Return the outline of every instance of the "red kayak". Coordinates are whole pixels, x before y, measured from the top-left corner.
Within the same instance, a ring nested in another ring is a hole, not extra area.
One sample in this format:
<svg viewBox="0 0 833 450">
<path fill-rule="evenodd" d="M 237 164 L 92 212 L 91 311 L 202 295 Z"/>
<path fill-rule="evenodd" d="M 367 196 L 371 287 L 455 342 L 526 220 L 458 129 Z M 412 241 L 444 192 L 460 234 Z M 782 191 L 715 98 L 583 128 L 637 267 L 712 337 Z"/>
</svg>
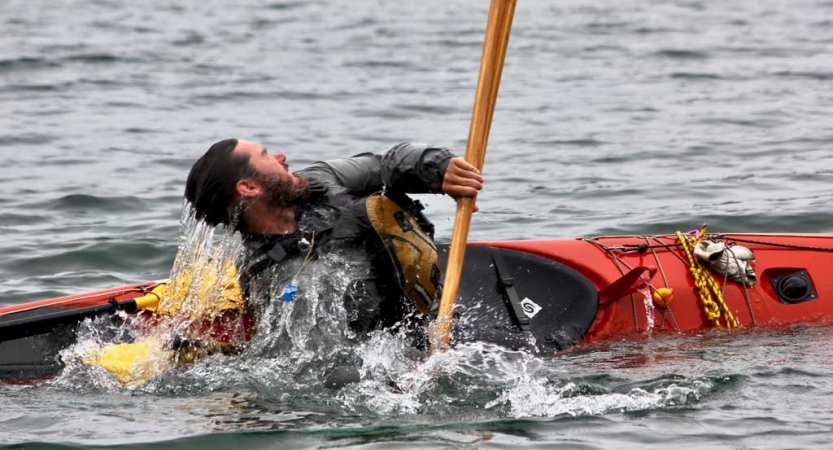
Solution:
<svg viewBox="0 0 833 450">
<path fill-rule="evenodd" d="M 825 321 L 833 318 L 833 288 L 826 278 L 833 273 L 833 235 L 805 234 L 689 234 L 684 235 L 599 237 L 595 238 L 485 242 L 468 245 L 455 315 L 453 342 L 485 340 L 515 349 L 526 348 L 541 354 L 551 354 L 579 343 L 662 332 L 680 332 L 706 329 L 780 325 Z M 136 315 L 153 295 L 150 291 L 161 282 L 144 283 L 0 308 L 0 380 L 14 381 L 53 376 L 63 367 L 56 354 L 75 341 L 75 327 L 84 318 L 106 316 L 117 322 Z M 722 259 L 735 271 L 719 267 Z M 440 246 L 442 265 L 447 247 Z"/>
</svg>

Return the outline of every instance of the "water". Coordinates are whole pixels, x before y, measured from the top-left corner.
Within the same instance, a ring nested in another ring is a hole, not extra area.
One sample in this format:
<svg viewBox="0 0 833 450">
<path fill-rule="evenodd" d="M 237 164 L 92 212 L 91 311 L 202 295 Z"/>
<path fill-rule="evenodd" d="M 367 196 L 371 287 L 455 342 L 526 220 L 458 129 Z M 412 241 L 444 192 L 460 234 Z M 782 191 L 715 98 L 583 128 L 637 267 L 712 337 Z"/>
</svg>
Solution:
<svg viewBox="0 0 833 450">
<path fill-rule="evenodd" d="M 215 140 L 233 136 L 263 141 L 271 150 L 287 152 L 291 168 L 412 140 L 465 149 L 488 2 L 285 1 L 232 3 L 215 1 L 145 2 L 76 0 L 46 4 L 9 0 L 0 3 L 0 162 L 0 304 L 5 305 L 167 276 L 175 259 L 183 182 L 193 161 Z M 484 171 L 487 181 L 470 234 L 473 240 L 584 236 L 620 233 L 667 233 L 707 224 L 712 231 L 831 232 L 831 154 L 833 3 L 826 1 L 700 1 L 554 2 L 523 0 L 518 4 Z M 241 368 L 232 361 L 210 362 L 137 391 L 80 383 L 0 387 L 0 443 L 31 448 L 131 444 L 138 448 L 320 448 L 668 448 L 821 448 L 832 439 L 830 329 L 816 327 L 678 336 L 654 332 L 650 339 L 602 344 L 543 361 L 475 346 L 419 367 L 380 367 L 412 383 L 398 389 L 368 384 L 332 396 L 313 390 L 295 390 L 269 377 L 269 366 Z M 440 237 L 449 239 L 454 205 L 448 198 L 425 196 Z"/>
</svg>

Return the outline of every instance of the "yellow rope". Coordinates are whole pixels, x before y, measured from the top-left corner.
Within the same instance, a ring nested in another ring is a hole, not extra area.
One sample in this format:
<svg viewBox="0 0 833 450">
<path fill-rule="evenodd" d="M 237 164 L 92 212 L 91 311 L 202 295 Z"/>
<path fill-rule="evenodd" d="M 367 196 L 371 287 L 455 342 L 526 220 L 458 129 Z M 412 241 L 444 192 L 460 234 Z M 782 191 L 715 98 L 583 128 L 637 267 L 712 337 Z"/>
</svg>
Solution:
<svg viewBox="0 0 833 450">
<path fill-rule="evenodd" d="M 721 289 L 708 270 L 703 267 L 693 253 L 694 248 L 706 234 L 706 227 L 704 224 L 697 238 L 684 236 L 679 230 L 676 234 L 689 260 L 690 272 L 694 279 L 697 288 L 706 314 L 710 322 L 715 326 L 721 328 L 730 329 L 738 326 L 738 321 L 733 315 L 724 301 Z"/>
</svg>

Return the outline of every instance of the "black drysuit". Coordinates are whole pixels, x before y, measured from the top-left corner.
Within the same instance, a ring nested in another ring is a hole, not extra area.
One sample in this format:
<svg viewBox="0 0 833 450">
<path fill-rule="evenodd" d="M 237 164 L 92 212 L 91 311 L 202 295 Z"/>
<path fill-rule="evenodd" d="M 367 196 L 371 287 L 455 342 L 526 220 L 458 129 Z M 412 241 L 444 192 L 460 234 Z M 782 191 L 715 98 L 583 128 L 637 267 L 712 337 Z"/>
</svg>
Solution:
<svg viewBox="0 0 833 450">
<path fill-rule="evenodd" d="M 341 295 L 349 328 L 360 338 L 373 330 L 404 324 L 412 329 L 424 345 L 423 317 L 398 287 L 392 265 L 381 240 L 369 221 L 366 206 L 366 197 L 383 190 L 391 197 L 401 199 L 400 205 L 407 209 L 409 200 L 403 194 L 442 193 L 442 181 L 452 155 L 448 150 L 414 143 L 403 143 L 378 153 L 364 153 L 348 158 L 316 163 L 294 173 L 310 180 L 313 198 L 299 207 L 296 215 L 299 231 L 285 235 L 243 235 L 247 252 L 242 272 L 242 282 L 255 313 L 268 302 L 294 299 L 288 286 L 305 278 L 305 261 L 322 259 L 338 254 L 342 258 L 331 260 L 335 272 L 342 264 L 362 266 L 361 270 L 351 270 L 349 283 L 341 283 Z M 303 301 L 303 294 L 297 300 Z"/>
</svg>

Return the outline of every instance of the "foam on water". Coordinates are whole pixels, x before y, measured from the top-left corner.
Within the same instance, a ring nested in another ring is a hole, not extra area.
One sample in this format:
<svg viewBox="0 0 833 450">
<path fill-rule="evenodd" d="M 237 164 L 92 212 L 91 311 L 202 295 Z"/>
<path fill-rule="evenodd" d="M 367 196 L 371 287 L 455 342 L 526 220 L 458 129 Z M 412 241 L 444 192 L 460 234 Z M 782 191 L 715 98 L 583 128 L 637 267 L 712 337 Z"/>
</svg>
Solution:
<svg viewBox="0 0 833 450">
<path fill-rule="evenodd" d="M 652 390 L 634 388 L 625 393 L 613 392 L 593 395 L 588 393 L 574 382 L 552 382 L 546 378 L 523 376 L 517 379 L 516 385 L 505 390 L 497 400 L 486 406 L 491 408 L 503 404 L 508 405 L 511 417 L 521 418 L 526 417 L 556 417 L 562 415 L 574 416 L 607 414 L 613 412 L 632 412 L 686 404 L 699 400 L 701 396 L 712 389 L 712 385 L 707 381 L 695 380 L 690 386 L 672 385 Z"/>
</svg>

